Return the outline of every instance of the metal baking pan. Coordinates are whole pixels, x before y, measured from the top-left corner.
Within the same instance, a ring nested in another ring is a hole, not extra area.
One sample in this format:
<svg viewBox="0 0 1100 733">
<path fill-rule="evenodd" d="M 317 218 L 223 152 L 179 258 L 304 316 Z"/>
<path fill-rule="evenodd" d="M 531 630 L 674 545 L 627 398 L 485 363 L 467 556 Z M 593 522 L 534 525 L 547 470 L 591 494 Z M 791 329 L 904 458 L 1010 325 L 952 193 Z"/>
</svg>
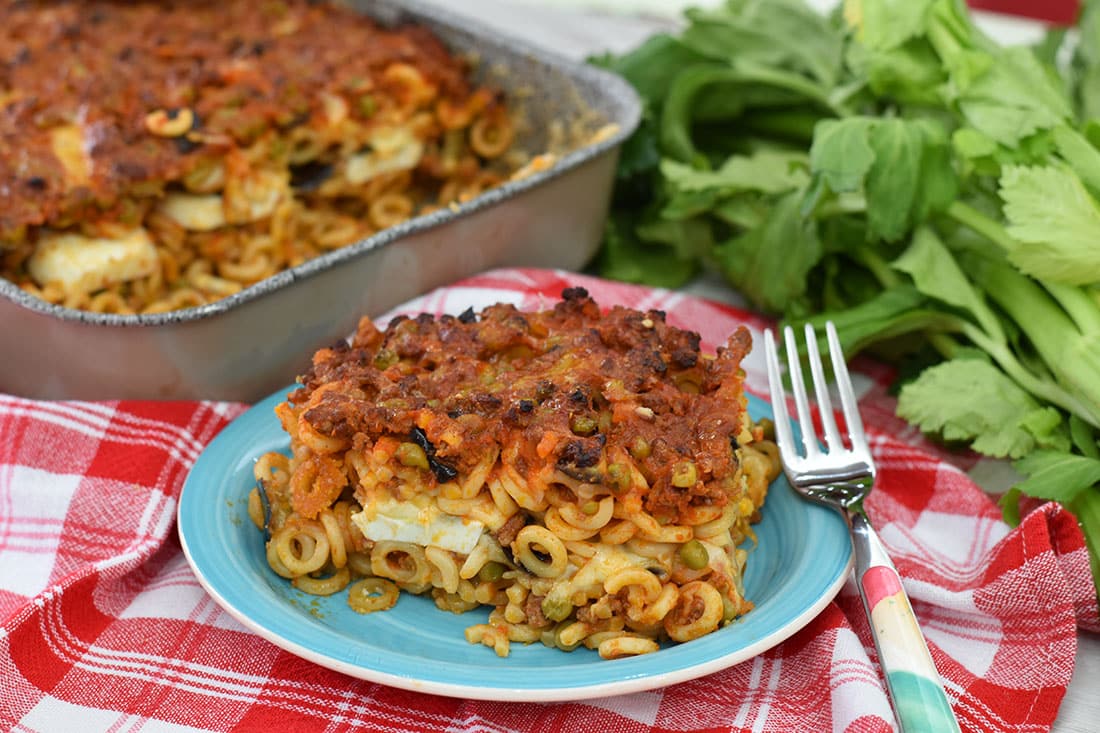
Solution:
<svg viewBox="0 0 1100 733">
<path fill-rule="evenodd" d="M 520 141 L 526 150 L 543 150 L 551 125 L 617 125 L 615 133 L 565 154 L 552 168 L 488 191 L 455 210 L 442 210 L 414 219 L 280 273 L 224 299 L 201 307 L 154 315 L 98 314 L 52 305 L 29 295 L 0 278 L 0 391 L 25 397 L 52 399 L 207 399 L 251 402 L 290 382 L 308 366 L 312 352 L 352 333 L 361 314 L 376 315 L 422 292 L 499 265 L 581 269 L 596 252 L 601 238 L 619 150 L 639 121 L 640 105 L 631 87 L 619 77 L 527 45 L 429 5 L 382 0 L 352 4 L 387 25 L 413 21 L 431 27 L 454 52 L 478 57 L 476 76 L 508 92 L 524 92 L 527 131 Z"/>
</svg>

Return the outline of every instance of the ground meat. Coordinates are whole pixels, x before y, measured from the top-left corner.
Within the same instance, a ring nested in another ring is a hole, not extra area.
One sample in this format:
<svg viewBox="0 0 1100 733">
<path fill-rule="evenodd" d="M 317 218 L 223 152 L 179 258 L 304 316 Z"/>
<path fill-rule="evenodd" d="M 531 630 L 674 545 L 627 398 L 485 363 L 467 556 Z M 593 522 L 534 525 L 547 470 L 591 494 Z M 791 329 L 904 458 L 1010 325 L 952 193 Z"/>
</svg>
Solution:
<svg viewBox="0 0 1100 733">
<path fill-rule="evenodd" d="M 733 448 L 745 425 L 742 359 L 752 346 L 748 330 L 739 327 L 713 355 L 703 354 L 699 335 L 667 324 L 664 313 L 615 307 L 604 314 L 584 290 L 571 287 L 551 310 L 523 313 L 511 304 L 495 304 L 474 315 L 395 319 L 382 331 L 365 318 L 348 348 L 322 349 L 288 401 L 304 408 L 305 419 L 321 434 L 346 439 L 365 433 L 368 443 L 386 435 L 405 441 L 413 428 L 422 430 L 441 461 L 462 476 L 491 452 L 506 458 L 508 465 L 536 485 L 548 466 L 582 483 L 621 482 L 625 471 L 610 464 L 631 460 L 649 484 L 611 485 L 617 497 L 634 492 L 634 504 L 674 523 L 686 508 L 726 502 L 729 476 L 737 469 Z M 698 480 L 684 487 L 669 480 L 675 467 L 691 462 Z M 524 521 L 520 516 L 501 529 L 500 543 L 507 547 Z"/>
<path fill-rule="evenodd" d="M 524 610 L 526 617 L 526 623 L 533 628 L 538 629 L 545 628 L 552 625 L 553 622 L 546 618 L 542 610 L 542 602 L 545 596 L 540 596 L 529 594 L 524 605 Z"/>
<path fill-rule="evenodd" d="M 510 517 L 493 535 L 499 544 L 503 547 L 508 547 L 515 539 L 520 530 L 527 524 L 527 518 L 522 512 L 518 512 Z"/>
</svg>

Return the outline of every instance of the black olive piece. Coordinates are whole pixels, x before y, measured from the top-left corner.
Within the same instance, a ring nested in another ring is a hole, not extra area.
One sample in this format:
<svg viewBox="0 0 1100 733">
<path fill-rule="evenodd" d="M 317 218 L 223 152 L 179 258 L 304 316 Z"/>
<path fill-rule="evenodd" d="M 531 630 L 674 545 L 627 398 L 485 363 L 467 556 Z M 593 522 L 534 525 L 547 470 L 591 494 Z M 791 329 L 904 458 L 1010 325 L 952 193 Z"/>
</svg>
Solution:
<svg viewBox="0 0 1100 733">
<path fill-rule="evenodd" d="M 334 168 L 332 164 L 314 161 L 300 165 L 291 167 L 291 186 L 299 192 L 307 193 L 315 191 L 332 176 Z"/>
<path fill-rule="evenodd" d="M 445 482 L 453 480 L 457 477 L 458 473 L 456 469 L 442 462 L 435 457 L 435 448 L 428 438 L 425 432 L 420 427 L 414 427 L 411 432 L 410 436 L 413 441 L 421 447 L 427 457 L 430 468 L 439 482 Z"/>
</svg>

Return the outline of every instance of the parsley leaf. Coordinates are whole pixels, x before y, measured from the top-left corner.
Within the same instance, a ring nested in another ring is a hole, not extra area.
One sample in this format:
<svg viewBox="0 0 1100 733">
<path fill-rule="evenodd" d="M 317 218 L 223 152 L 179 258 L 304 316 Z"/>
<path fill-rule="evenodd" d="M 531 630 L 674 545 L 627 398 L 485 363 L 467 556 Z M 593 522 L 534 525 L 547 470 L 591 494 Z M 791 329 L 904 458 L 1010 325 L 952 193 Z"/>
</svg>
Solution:
<svg viewBox="0 0 1100 733">
<path fill-rule="evenodd" d="M 1008 221 L 1008 234 L 1019 243 L 1008 255 L 1011 262 L 1027 274 L 1068 284 L 1084 284 L 1100 280 L 1100 208 L 1076 175 L 1063 165 L 1042 166 L 1007 166 L 999 180 L 999 193 L 1004 203 L 1004 214 Z"/>
<path fill-rule="evenodd" d="M 1069 441 L 1062 428 L 1061 417 L 1054 408 L 1042 406 L 1016 383 L 987 361 L 979 359 L 954 359 L 925 369 L 916 379 L 902 387 L 898 400 L 897 414 L 927 432 L 940 434 L 944 440 L 972 442 L 973 449 L 990 456 L 1019 458 L 1041 446 L 1068 451 Z"/>
</svg>

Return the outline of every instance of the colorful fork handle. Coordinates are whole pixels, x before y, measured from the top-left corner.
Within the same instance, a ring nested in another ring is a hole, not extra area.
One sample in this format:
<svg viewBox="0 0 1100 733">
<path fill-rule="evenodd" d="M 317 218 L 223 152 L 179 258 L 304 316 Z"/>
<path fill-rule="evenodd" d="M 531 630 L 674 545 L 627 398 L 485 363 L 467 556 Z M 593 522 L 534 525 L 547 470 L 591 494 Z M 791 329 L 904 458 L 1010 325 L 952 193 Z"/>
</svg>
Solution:
<svg viewBox="0 0 1100 733">
<path fill-rule="evenodd" d="M 901 733 L 944 733 L 959 731 L 959 727 L 897 571 L 873 527 L 862 512 L 855 511 L 850 514 L 855 557 L 855 577 L 870 623 L 881 666 L 886 679 Z"/>
</svg>

